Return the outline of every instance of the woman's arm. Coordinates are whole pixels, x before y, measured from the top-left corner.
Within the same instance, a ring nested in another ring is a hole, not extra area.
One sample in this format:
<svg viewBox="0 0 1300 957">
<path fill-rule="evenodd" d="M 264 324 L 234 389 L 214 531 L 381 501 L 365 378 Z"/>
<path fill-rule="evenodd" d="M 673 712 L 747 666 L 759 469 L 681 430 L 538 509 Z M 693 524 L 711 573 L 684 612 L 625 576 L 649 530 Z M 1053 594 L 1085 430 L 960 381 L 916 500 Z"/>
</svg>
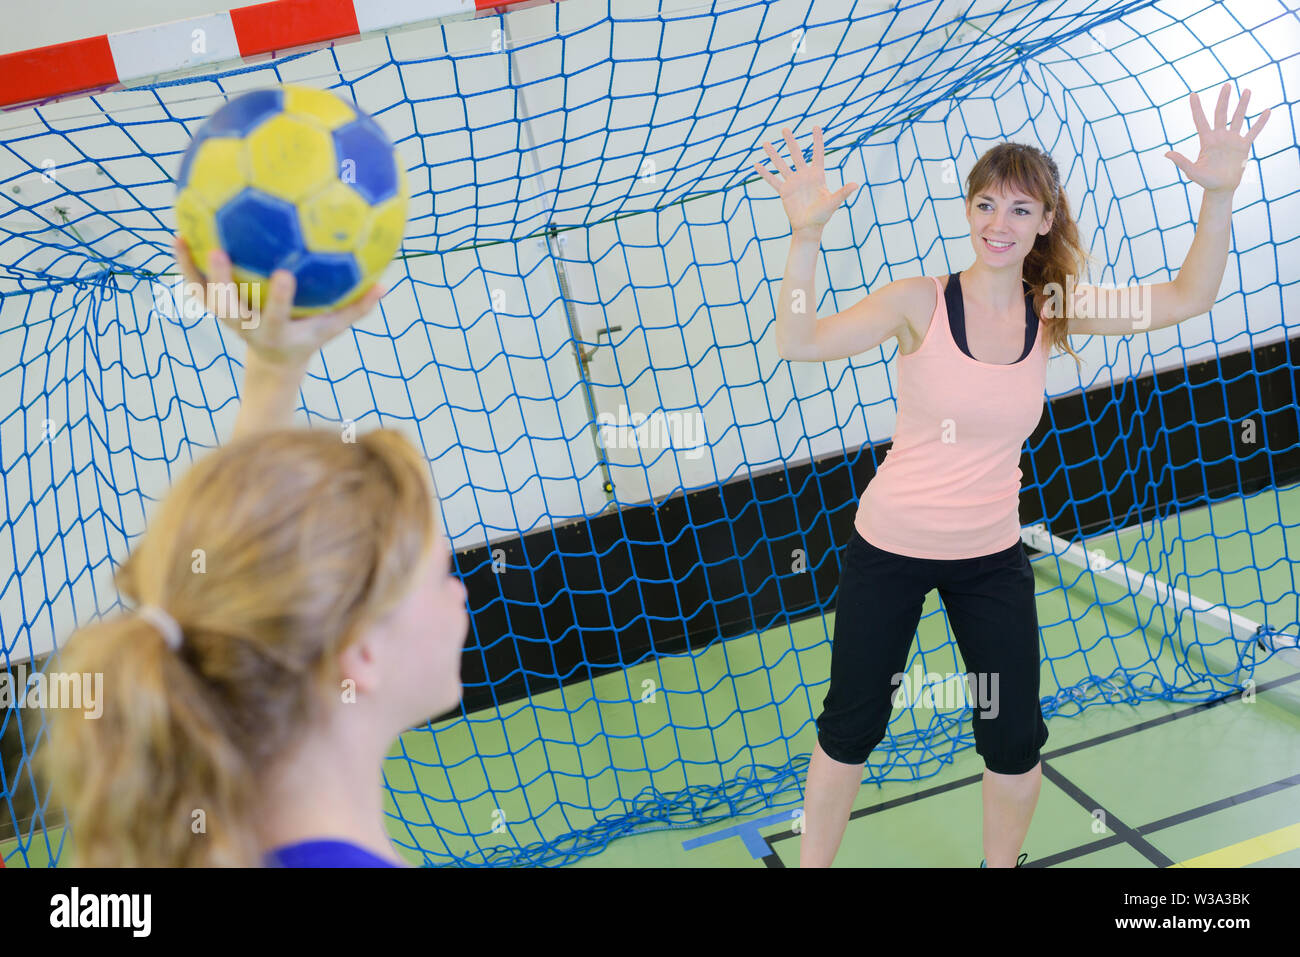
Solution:
<svg viewBox="0 0 1300 957">
<path fill-rule="evenodd" d="M 240 405 L 231 438 L 235 439 L 254 432 L 292 427 L 302 381 L 310 360 L 278 363 L 250 350 L 244 364 L 244 380 L 240 395 Z"/>
<path fill-rule="evenodd" d="M 776 309 L 775 336 L 778 355 L 786 360 L 828 361 L 857 355 L 879 345 L 890 336 L 900 334 L 906 326 L 906 280 L 895 281 L 833 316 L 818 321 L 816 314 L 815 276 L 823 229 L 833 212 L 858 187 L 853 182 L 832 193 L 825 183 L 823 138 L 821 128 L 814 127 L 812 161 L 805 160 L 789 128 L 782 131 L 795 169 L 788 168 L 770 143 L 763 146 L 782 179 L 755 162 L 755 169 L 778 191 L 791 224 L 791 242 Z"/>
<path fill-rule="evenodd" d="M 1194 121 L 1200 137 L 1200 154 L 1194 164 L 1175 150 L 1164 154 L 1205 190 L 1191 246 L 1179 271 L 1171 282 L 1141 285 L 1121 291 L 1081 284 L 1077 287 L 1068 329 L 1071 334 L 1129 335 L 1167 327 L 1212 309 L 1225 271 L 1230 240 L 1232 201 L 1253 142 L 1266 123 L 1271 111 L 1267 109 L 1244 136 L 1241 132 L 1250 90 L 1245 90 L 1229 126 L 1227 118 L 1229 83 L 1220 89 L 1213 128 L 1209 124 L 1196 94 L 1191 95 Z"/>
<path fill-rule="evenodd" d="M 778 356 L 783 359 L 799 359 L 806 346 L 814 341 L 818 322 L 815 309 L 816 297 L 815 289 L 817 260 L 820 253 L 822 231 L 819 227 L 806 230 L 793 231 L 778 299 L 775 317 L 775 340 Z"/>
<path fill-rule="evenodd" d="M 1168 323 L 1172 325 L 1183 319 L 1209 311 L 1216 299 L 1226 266 L 1230 239 L 1233 190 L 1208 190 L 1204 192 L 1191 246 L 1174 281 L 1186 314 Z"/>
<path fill-rule="evenodd" d="M 174 249 L 187 283 L 201 285 L 206 309 L 245 340 L 248 346 L 241 400 L 232 438 L 292 426 L 300 387 L 308 366 L 325 343 L 355 323 L 378 303 L 383 291 L 378 284 L 356 302 L 339 310 L 297 319 L 290 316 L 296 283 L 290 272 L 280 269 L 271 278 L 268 302 L 252 308 L 237 292 L 229 259 L 220 249 L 211 253 L 207 280 L 199 271 L 179 235 L 174 240 Z"/>
</svg>

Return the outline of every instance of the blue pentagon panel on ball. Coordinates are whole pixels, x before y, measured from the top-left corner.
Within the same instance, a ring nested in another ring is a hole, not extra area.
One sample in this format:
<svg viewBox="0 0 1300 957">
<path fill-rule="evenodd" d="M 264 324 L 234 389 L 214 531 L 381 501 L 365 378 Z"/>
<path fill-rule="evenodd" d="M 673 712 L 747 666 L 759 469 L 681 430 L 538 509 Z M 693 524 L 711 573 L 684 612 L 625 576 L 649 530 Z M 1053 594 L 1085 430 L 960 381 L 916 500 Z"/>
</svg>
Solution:
<svg viewBox="0 0 1300 957">
<path fill-rule="evenodd" d="M 293 204 L 267 195 L 249 187 L 215 213 L 219 240 L 234 266 L 267 277 L 290 258 L 303 251 L 304 245 L 296 208 Z"/>
<path fill-rule="evenodd" d="M 396 194 L 398 187 L 398 175 L 392 147 L 386 135 L 374 120 L 365 115 L 333 132 L 333 136 L 339 161 L 340 179 L 354 188 L 372 205 L 380 203 Z"/>
<path fill-rule="evenodd" d="M 363 275 L 352 253 L 338 253 L 305 251 L 283 266 L 294 273 L 297 283 L 295 303 L 309 309 L 327 306 L 340 300 L 359 285 Z"/>
<path fill-rule="evenodd" d="M 233 98 L 213 113 L 206 124 L 211 135 L 244 137 L 248 135 L 268 118 L 283 112 L 284 96 L 280 87 L 252 91 Z"/>
</svg>

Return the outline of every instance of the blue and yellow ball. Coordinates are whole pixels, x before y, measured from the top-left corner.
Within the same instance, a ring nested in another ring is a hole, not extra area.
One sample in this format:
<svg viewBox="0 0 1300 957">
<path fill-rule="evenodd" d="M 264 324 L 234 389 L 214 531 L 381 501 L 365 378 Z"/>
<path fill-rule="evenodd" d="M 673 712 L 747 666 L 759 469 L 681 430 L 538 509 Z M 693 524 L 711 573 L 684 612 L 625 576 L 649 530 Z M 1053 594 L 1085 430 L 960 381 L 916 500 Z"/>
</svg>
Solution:
<svg viewBox="0 0 1300 957">
<path fill-rule="evenodd" d="M 371 116 L 331 92 L 288 84 L 239 94 L 216 111 L 195 134 L 182 160 L 175 207 L 179 231 L 200 270 L 206 270 L 210 252 L 218 246 L 230 256 L 234 279 L 251 287 L 264 303 L 270 290 L 263 285 L 276 269 L 287 269 L 296 276 L 293 316 L 305 316 L 337 308 L 359 299 L 374 283 L 399 250 L 407 219 L 408 192 L 405 176 L 389 139 Z"/>
</svg>

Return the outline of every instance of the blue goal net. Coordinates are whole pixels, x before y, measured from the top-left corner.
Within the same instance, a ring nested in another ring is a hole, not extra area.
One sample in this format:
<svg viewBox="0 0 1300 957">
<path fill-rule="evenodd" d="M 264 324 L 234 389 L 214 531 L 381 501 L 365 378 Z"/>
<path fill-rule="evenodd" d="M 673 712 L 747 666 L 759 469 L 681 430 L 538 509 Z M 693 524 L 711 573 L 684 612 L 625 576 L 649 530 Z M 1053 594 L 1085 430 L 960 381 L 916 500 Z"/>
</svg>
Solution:
<svg viewBox="0 0 1300 957">
<path fill-rule="evenodd" d="M 58 668 L 59 646 L 76 627 L 123 609 L 111 579 L 175 477 L 231 433 L 245 347 L 216 320 L 185 307 L 172 254 L 174 182 L 189 137 L 231 94 L 287 81 L 332 89 L 369 111 L 396 143 L 412 190 L 411 219 L 379 310 L 326 348 L 308 371 L 298 415 L 308 428 L 400 428 L 426 453 L 472 613 L 459 709 L 404 734 L 384 766 L 390 832 L 414 862 L 460 866 L 574 863 L 627 834 L 712 824 L 761 810 L 798 817 L 829 665 L 839 568 L 860 494 L 887 450 L 896 418 L 896 341 L 840 362 L 790 363 L 776 356 L 773 319 L 791 232 L 779 198 L 751 166 L 788 126 L 806 148 L 814 125 L 824 128 L 829 185 L 863 184 L 827 226 L 818 265 L 818 315 L 836 313 L 894 278 L 957 273 L 974 259 L 962 200 L 966 174 L 985 149 L 1008 139 L 1053 155 L 1102 285 L 1166 282 L 1177 272 L 1191 244 L 1201 193 L 1163 153 L 1197 154 L 1189 93 L 1252 89 L 1251 116 L 1273 107 L 1235 195 L 1228 266 L 1213 309 L 1171 328 L 1123 337 L 1073 337 L 1083 366 L 1062 355 L 1048 362 L 1044 417 L 1023 450 L 1021 516 L 1038 586 L 1044 713 L 1050 724 L 1096 705 L 1212 701 L 1255 688 L 1257 667 L 1294 641 L 1300 618 L 1300 441 L 1297 406 L 1300 157 L 1294 145 L 1300 18 L 1281 6 L 1248 2 L 868 3 L 740 0 L 702 5 L 568 3 L 406 32 L 0 115 L 0 654 L 12 687 Z M 932 700 L 898 707 L 863 776 L 870 783 L 935 776 L 973 745 L 970 705 L 942 686 L 963 667 L 943 609 L 931 595 L 907 667 Z M 70 846 L 61 809 L 32 769 L 46 738 L 43 712 L 11 697 L 0 712 L 0 851 L 6 864 L 57 864 Z"/>
</svg>

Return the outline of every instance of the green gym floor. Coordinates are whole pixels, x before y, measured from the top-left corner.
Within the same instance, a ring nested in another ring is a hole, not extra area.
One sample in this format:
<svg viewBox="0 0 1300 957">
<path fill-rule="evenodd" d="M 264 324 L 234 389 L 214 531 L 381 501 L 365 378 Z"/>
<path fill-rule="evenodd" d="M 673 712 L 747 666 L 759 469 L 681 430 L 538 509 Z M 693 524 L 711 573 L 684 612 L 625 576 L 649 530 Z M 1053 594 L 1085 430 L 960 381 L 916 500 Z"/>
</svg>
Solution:
<svg viewBox="0 0 1300 957">
<path fill-rule="evenodd" d="M 647 773 L 624 772 L 616 789 L 609 766 L 662 768 L 652 783 L 663 794 L 682 788 L 680 754 L 696 760 L 691 783 L 720 766 L 732 773 L 752 763 L 776 768 L 811 750 L 829 664 L 830 616 L 715 645 L 697 656 L 652 662 L 504 707 L 505 721 L 459 722 L 440 728 L 437 740 L 425 728 L 403 734 L 386 769 L 402 819 L 389 822 L 397 842 L 472 853 L 466 831 L 479 833 L 478 848 L 534 843 L 543 837 L 529 815 L 540 815 L 548 837 L 588 827 L 596 820 L 586 808 L 634 797 L 651 782 Z M 1254 701 L 1235 696 L 1213 703 L 1096 704 L 1077 714 L 1051 716 L 1042 757 L 1042 790 L 1025 845 L 1026 867 L 1299 867 L 1300 847 L 1300 651 L 1283 651 L 1256 668 Z M 1300 553 L 1300 526 L 1283 527 L 1284 517 L 1300 515 L 1300 485 L 1177 514 L 1164 522 L 1091 539 L 1086 546 L 1140 569 L 1164 547 L 1172 552 L 1173 585 L 1215 602 L 1226 592 L 1236 614 L 1262 622 L 1267 599 L 1271 624 L 1292 629 L 1299 618 L 1293 557 Z M 1182 618 L 1182 643 L 1158 640 L 1164 629 L 1149 616 L 1173 612 L 1066 565 L 1068 590 L 1044 557 L 1031 554 L 1038 579 L 1038 619 L 1055 659 L 1056 679 L 1044 666 L 1043 695 L 1087 675 L 1078 644 L 1088 644 L 1087 665 L 1097 677 L 1155 659 L 1166 681 L 1187 680 L 1186 665 L 1229 675 L 1231 649 L 1218 633 Z M 981 857 L 981 758 L 970 746 L 944 766 L 928 761 L 919 780 L 863 785 L 834 866 L 978 867 Z M 800 837 L 792 825 L 798 802 L 706 826 L 630 835 L 569 867 L 792 867 L 798 864 Z M 961 671 L 951 652 L 929 655 L 948 639 L 941 615 L 923 617 L 919 637 L 931 671 Z M 46 863 L 39 836 L 28 852 L 33 867 Z M 23 865 L 10 841 L 2 848 L 9 867 Z M 930 592 L 924 612 L 940 608 L 937 592 Z"/>
</svg>

